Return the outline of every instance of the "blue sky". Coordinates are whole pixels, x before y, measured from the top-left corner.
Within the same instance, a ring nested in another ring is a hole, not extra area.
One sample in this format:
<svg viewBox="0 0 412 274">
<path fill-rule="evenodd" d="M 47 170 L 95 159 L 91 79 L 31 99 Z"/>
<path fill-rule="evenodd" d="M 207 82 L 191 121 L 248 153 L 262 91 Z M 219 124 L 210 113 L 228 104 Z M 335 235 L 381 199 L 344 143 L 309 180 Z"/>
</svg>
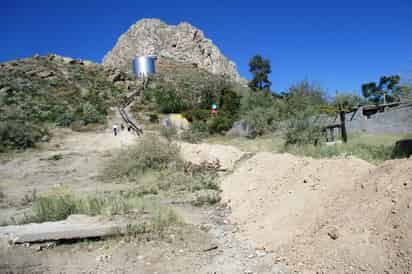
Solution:
<svg viewBox="0 0 412 274">
<path fill-rule="evenodd" d="M 176 24 L 182 21 L 186 21 L 203 30 L 206 36 L 212 39 L 225 55 L 235 62 L 242 76 L 249 78 L 248 63 L 251 56 L 258 53 L 271 60 L 273 91 L 285 91 L 291 84 L 303 79 L 318 83 L 333 95 L 336 90 L 360 92 L 360 85 L 365 82 L 377 80 L 381 75 L 398 74 L 404 77 L 412 74 L 412 0 L 383 1 L 379 0 L 347 0 L 343 1 L 323 0 L 301 1 L 196 1 L 137 1 L 125 0 L 121 1 L 73 0 L 69 1 L 43 0 L 32 1 L 12 0 L 1 0 L 0 5 L 0 62 L 30 56 L 36 53 L 45 54 L 51 52 L 73 57 L 101 62 L 105 53 L 113 47 L 119 35 L 126 31 L 130 25 L 143 18 L 159 18 L 169 24 Z"/>
</svg>

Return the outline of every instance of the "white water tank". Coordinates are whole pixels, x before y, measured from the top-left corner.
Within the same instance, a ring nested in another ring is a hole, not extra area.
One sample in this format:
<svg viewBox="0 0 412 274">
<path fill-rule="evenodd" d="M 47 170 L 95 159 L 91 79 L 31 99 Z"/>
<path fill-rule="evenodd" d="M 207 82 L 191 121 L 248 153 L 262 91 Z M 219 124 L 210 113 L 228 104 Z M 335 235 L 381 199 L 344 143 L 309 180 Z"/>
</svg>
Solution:
<svg viewBox="0 0 412 274">
<path fill-rule="evenodd" d="M 147 55 L 149 56 L 140 56 L 136 57 L 133 61 L 133 70 L 134 74 L 141 78 L 149 76 L 154 74 L 155 72 L 155 62 L 157 58 L 158 57 L 151 55 Z"/>
</svg>

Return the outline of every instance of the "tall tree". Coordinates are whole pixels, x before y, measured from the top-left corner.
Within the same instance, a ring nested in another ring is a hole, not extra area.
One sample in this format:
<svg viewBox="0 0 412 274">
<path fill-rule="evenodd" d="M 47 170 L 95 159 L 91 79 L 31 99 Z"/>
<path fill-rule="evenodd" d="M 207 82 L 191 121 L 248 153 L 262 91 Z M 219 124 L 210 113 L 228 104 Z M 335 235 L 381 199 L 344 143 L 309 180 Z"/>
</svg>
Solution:
<svg viewBox="0 0 412 274">
<path fill-rule="evenodd" d="M 388 102 L 392 102 L 397 99 L 396 92 L 398 88 L 398 85 L 400 81 L 400 77 L 397 75 L 390 76 L 382 76 L 379 81 L 379 83 L 374 82 L 366 83 L 362 85 L 362 90 L 363 96 L 373 102 L 378 103 L 383 99 L 384 103 Z"/>
<path fill-rule="evenodd" d="M 271 69 L 270 60 L 266 59 L 259 55 L 256 55 L 250 60 L 249 65 L 249 71 L 253 74 L 253 78 L 248 84 L 251 89 L 255 91 L 258 90 L 267 90 L 269 91 L 271 85 L 271 81 L 268 78 L 269 74 L 271 73 Z"/>
</svg>

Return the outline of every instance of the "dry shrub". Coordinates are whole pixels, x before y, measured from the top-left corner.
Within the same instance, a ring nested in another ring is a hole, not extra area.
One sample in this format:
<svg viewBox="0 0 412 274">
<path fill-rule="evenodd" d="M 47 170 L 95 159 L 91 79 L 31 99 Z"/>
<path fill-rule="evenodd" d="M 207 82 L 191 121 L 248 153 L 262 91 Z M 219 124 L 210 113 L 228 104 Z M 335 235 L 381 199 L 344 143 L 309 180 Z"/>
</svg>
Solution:
<svg viewBox="0 0 412 274">
<path fill-rule="evenodd" d="M 181 165 L 182 161 L 179 155 L 179 146 L 170 142 L 163 141 L 158 137 L 154 135 L 145 135 L 138 141 L 136 145 L 130 147 L 126 150 L 121 151 L 117 156 L 109 162 L 103 173 L 104 179 L 112 179 L 127 178 L 130 180 L 136 181 L 141 174 L 149 170 L 154 170 L 159 171 L 164 170 L 170 167 L 175 167 Z"/>
</svg>

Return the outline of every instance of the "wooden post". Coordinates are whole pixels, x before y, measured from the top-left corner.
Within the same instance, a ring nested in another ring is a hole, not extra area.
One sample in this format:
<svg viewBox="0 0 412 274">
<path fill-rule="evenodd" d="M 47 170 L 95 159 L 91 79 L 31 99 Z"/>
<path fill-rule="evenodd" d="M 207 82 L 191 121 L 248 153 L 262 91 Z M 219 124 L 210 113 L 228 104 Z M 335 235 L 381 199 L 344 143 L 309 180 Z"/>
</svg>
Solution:
<svg viewBox="0 0 412 274">
<path fill-rule="evenodd" d="M 344 111 L 340 111 L 340 115 L 341 129 L 341 133 L 342 139 L 344 143 L 347 143 L 347 137 L 346 126 L 345 122 L 346 122 L 345 116 L 345 112 Z"/>
</svg>

